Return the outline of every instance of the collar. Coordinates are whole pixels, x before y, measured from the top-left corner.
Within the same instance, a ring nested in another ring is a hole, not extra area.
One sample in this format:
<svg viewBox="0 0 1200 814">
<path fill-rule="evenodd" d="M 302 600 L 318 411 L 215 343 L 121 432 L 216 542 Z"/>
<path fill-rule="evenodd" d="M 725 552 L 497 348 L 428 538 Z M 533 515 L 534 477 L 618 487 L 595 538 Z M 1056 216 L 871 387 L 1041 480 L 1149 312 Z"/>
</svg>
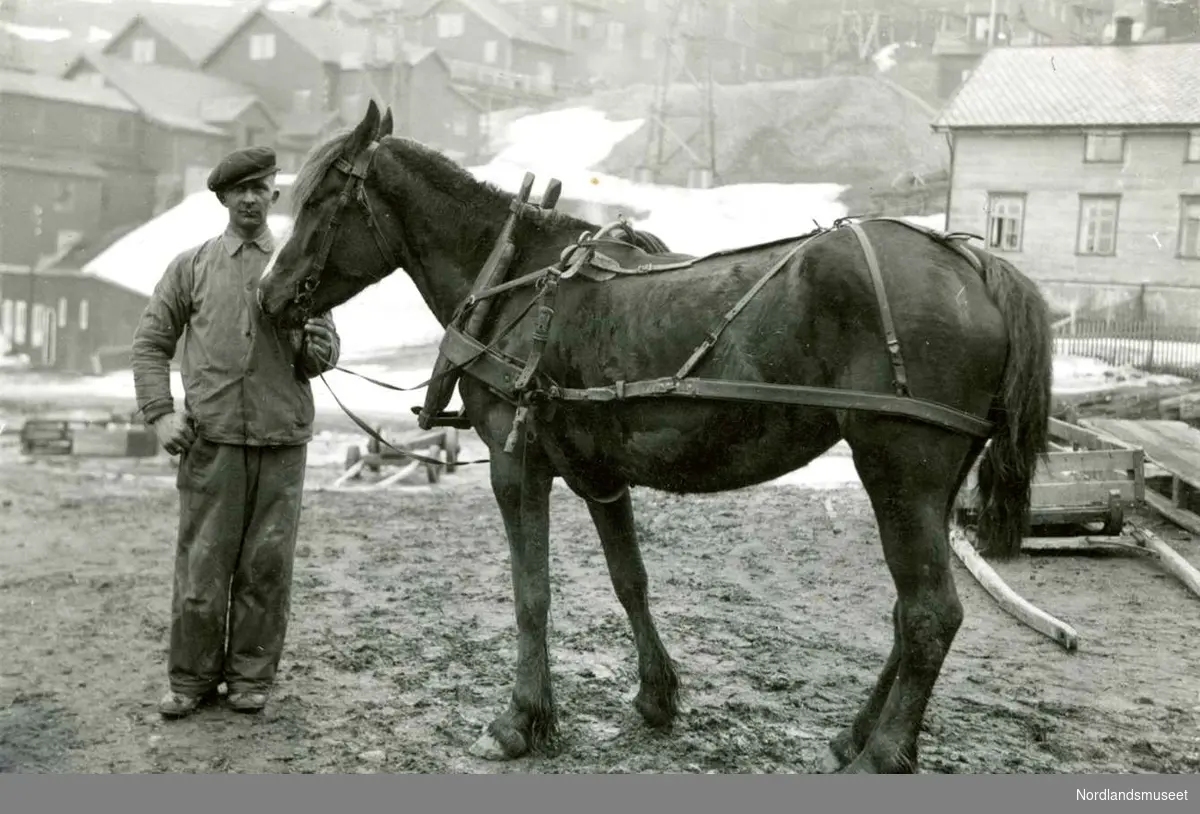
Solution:
<svg viewBox="0 0 1200 814">
<path fill-rule="evenodd" d="M 234 256 L 243 245 L 251 244 L 256 246 L 265 253 L 270 254 L 275 250 L 274 239 L 269 227 L 264 227 L 258 236 L 251 240 L 246 240 L 234 232 L 228 225 L 221 237 L 221 241 L 229 256 Z"/>
</svg>

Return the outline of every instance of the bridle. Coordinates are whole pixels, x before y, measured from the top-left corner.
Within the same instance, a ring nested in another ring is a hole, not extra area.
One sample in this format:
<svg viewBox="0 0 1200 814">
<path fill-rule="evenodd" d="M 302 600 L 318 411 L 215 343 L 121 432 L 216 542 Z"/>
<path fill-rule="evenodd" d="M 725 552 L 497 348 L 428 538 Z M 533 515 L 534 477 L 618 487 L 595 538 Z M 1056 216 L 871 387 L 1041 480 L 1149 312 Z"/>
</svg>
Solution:
<svg viewBox="0 0 1200 814">
<path fill-rule="evenodd" d="M 297 283 L 297 292 L 294 300 L 299 310 L 301 322 L 309 317 L 313 293 L 320 280 L 340 224 L 342 214 L 352 195 L 364 211 L 375 243 L 386 264 L 386 271 L 375 282 L 400 267 L 399 255 L 395 251 L 383 230 L 370 201 L 365 185 L 366 177 L 380 142 L 374 139 L 351 163 L 344 157 L 339 157 L 332 167 L 348 175 L 331 218 L 324 231 L 316 258 L 307 275 Z M 403 248 L 407 249 L 402 232 L 396 232 Z M 409 257 L 414 255 L 406 250 L 405 255 Z"/>
</svg>

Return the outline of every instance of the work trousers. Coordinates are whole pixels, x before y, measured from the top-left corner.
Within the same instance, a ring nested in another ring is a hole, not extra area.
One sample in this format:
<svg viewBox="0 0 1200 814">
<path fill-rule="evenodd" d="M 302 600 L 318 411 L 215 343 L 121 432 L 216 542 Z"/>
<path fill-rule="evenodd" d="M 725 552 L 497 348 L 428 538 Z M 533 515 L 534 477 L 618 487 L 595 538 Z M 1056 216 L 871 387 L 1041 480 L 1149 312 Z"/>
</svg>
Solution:
<svg viewBox="0 0 1200 814">
<path fill-rule="evenodd" d="M 213 692 L 223 680 L 230 692 L 266 692 L 273 685 L 284 644 L 290 608 L 290 593 L 308 445 L 265 447 L 220 444 L 198 438 L 181 457 L 177 479 L 180 507 L 168 663 L 171 690 L 195 696 Z"/>
</svg>

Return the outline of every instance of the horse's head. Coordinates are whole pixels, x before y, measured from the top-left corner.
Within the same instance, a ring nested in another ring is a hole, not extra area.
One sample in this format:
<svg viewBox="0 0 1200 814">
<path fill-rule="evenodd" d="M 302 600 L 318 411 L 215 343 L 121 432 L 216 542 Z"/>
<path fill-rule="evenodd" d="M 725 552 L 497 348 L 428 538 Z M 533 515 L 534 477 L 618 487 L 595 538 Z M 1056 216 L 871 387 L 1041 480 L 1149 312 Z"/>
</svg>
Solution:
<svg viewBox="0 0 1200 814">
<path fill-rule="evenodd" d="M 392 245 L 398 233 L 392 212 L 385 206 L 380 191 L 378 171 L 370 173 L 380 141 L 391 134 L 393 125 L 390 107 L 383 117 L 373 99 L 362 121 L 350 132 L 340 134 L 314 149 L 296 175 L 293 203 L 293 224 L 288 237 L 262 275 L 258 290 L 259 305 L 267 318 L 283 326 L 297 326 L 310 316 L 328 311 L 394 271 L 402 260 Z"/>
</svg>

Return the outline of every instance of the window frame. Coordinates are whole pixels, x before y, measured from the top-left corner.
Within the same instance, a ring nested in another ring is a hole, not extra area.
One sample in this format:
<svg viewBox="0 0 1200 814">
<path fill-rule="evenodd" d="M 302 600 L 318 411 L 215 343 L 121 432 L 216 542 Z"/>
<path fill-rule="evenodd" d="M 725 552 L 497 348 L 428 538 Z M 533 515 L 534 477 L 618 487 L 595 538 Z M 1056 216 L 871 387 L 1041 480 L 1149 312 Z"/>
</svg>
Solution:
<svg viewBox="0 0 1200 814">
<path fill-rule="evenodd" d="M 1077 232 L 1074 250 L 1075 256 L 1086 257 L 1115 257 L 1118 251 L 1121 198 L 1120 194 L 1080 194 L 1077 221 Z M 1085 213 L 1088 203 L 1109 201 L 1113 202 L 1112 231 L 1112 241 L 1111 250 L 1106 252 L 1094 251 L 1084 251 L 1083 246 L 1085 231 Z"/>
<path fill-rule="evenodd" d="M 1027 194 L 1023 192 L 1007 191 L 998 191 L 988 192 L 986 215 L 985 245 L 989 251 L 995 251 L 1007 253 L 1021 253 L 1023 249 L 1024 233 L 1027 205 Z M 994 213 L 996 204 L 1014 202 L 1019 204 L 1020 211 L 1016 229 L 1017 243 L 1016 247 L 1012 248 L 993 243 Z"/>
</svg>

